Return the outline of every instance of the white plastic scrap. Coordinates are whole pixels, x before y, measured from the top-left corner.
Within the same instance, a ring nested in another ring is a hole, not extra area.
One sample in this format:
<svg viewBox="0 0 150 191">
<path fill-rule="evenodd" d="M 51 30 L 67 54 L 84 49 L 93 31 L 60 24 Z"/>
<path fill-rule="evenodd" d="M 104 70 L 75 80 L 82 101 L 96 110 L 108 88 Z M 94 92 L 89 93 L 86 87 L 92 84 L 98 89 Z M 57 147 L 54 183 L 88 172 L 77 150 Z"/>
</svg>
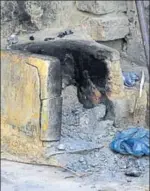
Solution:
<svg viewBox="0 0 150 191">
<path fill-rule="evenodd" d="M 13 34 L 7 38 L 7 41 L 9 45 L 15 44 L 18 43 L 18 36 L 14 34 Z"/>
<path fill-rule="evenodd" d="M 140 88 L 139 97 L 143 96 L 142 95 L 142 92 L 144 84 L 145 78 L 144 71 L 142 71 L 142 75 L 141 79 Z"/>
</svg>

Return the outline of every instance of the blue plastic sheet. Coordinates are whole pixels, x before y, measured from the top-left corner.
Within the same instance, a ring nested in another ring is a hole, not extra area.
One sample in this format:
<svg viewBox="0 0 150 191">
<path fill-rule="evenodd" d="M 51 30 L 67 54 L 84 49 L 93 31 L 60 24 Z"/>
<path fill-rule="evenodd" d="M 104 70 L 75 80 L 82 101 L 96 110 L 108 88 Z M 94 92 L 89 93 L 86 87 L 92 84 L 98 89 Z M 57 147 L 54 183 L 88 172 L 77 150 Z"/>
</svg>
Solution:
<svg viewBox="0 0 150 191">
<path fill-rule="evenodd" d="M 134 127 L 130 128 L 121 132 L 118 132 L 116 135 L 116 136 L 112 142 L 111 141 L 110 147 L 112 150 L 122 154 L 128 154 L 139 157 L 145 155 L 150 155 L 150 143 L 149 134 L 149 130 L 146 129 L 142 127 Z"/>
<path fill-rule="evenodd" d="M 136 83 L 136 81 L 139 81 L 139 76 L 134 72 L 122 72 L 123 76 L 124 85 L 128 87 L 133 87 Z"/>
</svg>

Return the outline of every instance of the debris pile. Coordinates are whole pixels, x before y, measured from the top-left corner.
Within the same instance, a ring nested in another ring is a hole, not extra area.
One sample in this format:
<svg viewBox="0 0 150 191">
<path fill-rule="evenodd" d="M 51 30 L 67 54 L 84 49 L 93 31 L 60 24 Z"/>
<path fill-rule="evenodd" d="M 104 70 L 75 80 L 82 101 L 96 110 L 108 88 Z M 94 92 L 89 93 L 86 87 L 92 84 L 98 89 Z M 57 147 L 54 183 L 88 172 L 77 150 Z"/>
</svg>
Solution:
<svg viewBox="0 0 150 191">
<path fill-rule="evenodd" d="M 136 159 L 134 163 L 138 163 L 138 165 L 132 165 L 132 170 L 128 164 L 131 157 L 113 152 L 109 147 L 109 145 L 112 141 L 118 131 L 118 128 L 114 127 L 114 121 L 105 119 L 106 111 L 106 107 L 103 103 L 93 108 L 89 109 L 84 108 L 82 104 L 79 101 L 77 95 L 77 87 L 71 85 L 64 88 L 62 92 L 63 102 L 61 139 L 57 147 L 51 153 L 51 149 L 47 149 L 47 153 L 48 157 L 55 155 L 58 161 L 68 169 L 78 175 L 88 175 L 93 176 L 93 178 L 97 177 L 103 178 L 106 180 L 119 180 L 123 175 L 126 181 L 126 178 L 130 179 L 129 175 L 130 176 L 138 177 L 139 176 L 144 176 L 145 173 L 148 173 L 148 169 L 149 159 L 144 157 Z"/>
</svg>

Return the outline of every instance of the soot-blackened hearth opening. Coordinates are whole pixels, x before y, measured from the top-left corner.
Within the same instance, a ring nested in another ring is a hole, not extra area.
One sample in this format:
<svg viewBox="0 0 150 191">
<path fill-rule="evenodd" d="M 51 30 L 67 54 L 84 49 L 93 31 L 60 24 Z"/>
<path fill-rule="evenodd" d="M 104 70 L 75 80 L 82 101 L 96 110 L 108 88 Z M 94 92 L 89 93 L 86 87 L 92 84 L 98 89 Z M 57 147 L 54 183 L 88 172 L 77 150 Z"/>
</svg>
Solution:
<svg viewBox="0 0 150 191">
<path fill-rule="evenodd" d="M 108 65 L 106 61 L 108 53 L 107 50 L 99 50 L 95 47 L 90 45 L 90 41 L 61 40 L 56 40 L 47 42 L 37 43 L 31 43 L 18 45 L 11 47 L 14 49 L 25 51 L 36 54 L 46 55 L 55 57 L 59 59 L 61 63 L 62 69 L 62 90 L 67 86 L 71 85 L 75 85 L 77 88 L 77 95 L 80 103 L 82 103 L 84 108 L 91 108 L 101 103 L 103 103 L 107 106 L 107 110 L 113 114 L 113 109 L 111 101 L 108 98 L 106 94 L 110 92 L 109 79 L 109 72 Z"/>
</svg>

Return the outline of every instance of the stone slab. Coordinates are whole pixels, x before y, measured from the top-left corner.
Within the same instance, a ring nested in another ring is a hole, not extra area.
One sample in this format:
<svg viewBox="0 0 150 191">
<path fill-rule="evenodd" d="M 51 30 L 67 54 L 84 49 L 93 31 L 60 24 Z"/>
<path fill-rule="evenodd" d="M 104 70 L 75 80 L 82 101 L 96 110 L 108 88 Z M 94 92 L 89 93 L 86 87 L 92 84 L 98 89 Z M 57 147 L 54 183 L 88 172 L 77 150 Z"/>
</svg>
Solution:
<svg viewBox="0 0 150 191">
<path fill-rule="evenodd" d="M 110 13 L 115 12 L 125 12 L 127 8 L 126 6 L 126 2 L 124 1 L 76 1 L 76 5 L 78 10 L 90 13 L 97 15 L 101 15 Z"/>
<path fill-rule="evenodd" d="M 87 20 L 84 24 L 88 34 L 95 40 L 100 41 L 107 41 L 119 39 L 123 38 L 129 33 L 128 20 L 127 16 L 123 14 L 119 15 L 108 15 L 100 17 L 92 17 Z"/>
</svg>

